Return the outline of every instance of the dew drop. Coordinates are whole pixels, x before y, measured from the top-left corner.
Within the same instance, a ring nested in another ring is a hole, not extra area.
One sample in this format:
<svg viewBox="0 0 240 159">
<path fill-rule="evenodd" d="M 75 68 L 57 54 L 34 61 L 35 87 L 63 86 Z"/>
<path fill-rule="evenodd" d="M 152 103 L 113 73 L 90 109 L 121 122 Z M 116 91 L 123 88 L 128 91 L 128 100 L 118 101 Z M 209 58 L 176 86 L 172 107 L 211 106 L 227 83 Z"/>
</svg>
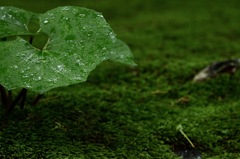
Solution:
<svg viewBox="0 0 240 159">
<path fill-rule="evenodd" d="M 95 61 L 94 63 L 93 61 L 92 66 L 94 66 L 95 68 L 96 64 Z"/>
<path fill-rule="evenodd" d="M 123 59 L 124 57 L 124 55 L 122 54 L 118 56 L 120 57 L 118 58 Z"/>
<path fill-rule="evenodd" d="M 42 79 L 40 75 L 38 78 L 37 76 L 37 80 L 41 80 Z"/>
<path fill-rule="evenodd" d="M 85 14 L 79 14 L 80 17 L 85 17 Z"/>
<path fill-rule="evenodd" d="M 3 19 L 7 18 L 6 17 L 6 15 L 4 15 L 0 18 Z"/>
<path fill-rule="evenodd" d="M 63 71 L 64 69 L 64 65 L 58 65 L 57 67 L 59 72 Z"/>
<path fill-rule="evenodd" d="M 83 79 L 81 75 L 76 75 L 75 80 L 82 81 Z"/>
<path fill-rule="evenodd" d="M 87 73 L 87 69 L 83 69 L 83 72 L 86 73 Z"/>
<path fill-rule="evenodd" d="M 19 66 L 15 65 L 13 66 L 12 67 L 12 68 L 17 69 L 19 68 L 17 67 Z"/>
<path fill-rule="evenodd" d="M 52 85 L 58 81 L 58 79 L 57 78 L 54 78 L 46 80 Z"/>
<path fill-rule="evenodd" d="M 103 18 L 103 15 L 99 14 L 96 16 Z"/>
<path fill-rule="evenodd" d="M 64 7 L 63 6 L 62 11 L 68 11 L 70 9 L 68 7 Z"/>
<path fill-rule="evenodd" d="M 81 60 L 77 60 L 76 63 L 78 66 L 84 66 L 85 65 Z"/>
<path fill-rule="evenodd" d="M 64 20 L 68 21 L 70 19 L 68 17 L 64 17 Z"/>
<path fill-rule="evenodd" d="M 30 76 L 26 75 L 21 76 L 24 78 L 30 78 L 28 77 Z"/>
<path fill-rule="evenodd" d="M 113 41 L 115 41 L 115 37 L 114 33 L 111 32 L 108 34 Z"/>
<path fill-rule="evenodd" d="M 33 88 L 26 82 L 22 83 L 24 84 L 26 88 Z"/>
<path fill-rule="evenodd" d="M 44 20 L 44 24 L 46 24 L 50 22 L 48 20 Z"/>
</svg>

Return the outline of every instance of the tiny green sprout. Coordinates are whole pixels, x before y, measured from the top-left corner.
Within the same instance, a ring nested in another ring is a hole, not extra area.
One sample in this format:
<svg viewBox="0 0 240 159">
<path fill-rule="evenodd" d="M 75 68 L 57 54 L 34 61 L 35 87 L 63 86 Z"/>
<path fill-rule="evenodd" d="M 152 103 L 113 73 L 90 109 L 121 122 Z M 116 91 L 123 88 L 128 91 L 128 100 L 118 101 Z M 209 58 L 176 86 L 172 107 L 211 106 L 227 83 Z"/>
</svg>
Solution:
<svg viewBox="0 0 240 159">
<path fill-rule="evenodd" d="M 179 131 L 180 131 L 180 132 L 187 140 L 194 149 L 195 146 L 194 145 L 185 133 L 184 134 L 183 128 L 181 124 L 179 124 L 176 129 Z"/>
</svg>

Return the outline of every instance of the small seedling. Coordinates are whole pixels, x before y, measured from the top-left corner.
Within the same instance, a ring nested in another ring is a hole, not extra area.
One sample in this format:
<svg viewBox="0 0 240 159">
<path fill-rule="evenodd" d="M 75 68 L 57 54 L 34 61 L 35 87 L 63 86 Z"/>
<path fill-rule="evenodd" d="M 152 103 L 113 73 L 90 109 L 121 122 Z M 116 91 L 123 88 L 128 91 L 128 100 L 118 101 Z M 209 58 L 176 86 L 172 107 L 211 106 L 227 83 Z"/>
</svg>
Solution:
<svg viewBox="0 0 240 159">
<path fill-rule="evenodd" d="M 195 151 L 195 146 L 184 132 L 183 129 L 182 125 L 178 125 L 176 129 L 185 137 L 190 144 L 192 148 L 191 149 L 187 149 L 179 151 L 176 152 L 177 155 L 182 157 L 184 159 L 201 159 L 201 157 L 200 153 L 196 150 Z"/>
<path fill-rule="evenodd" d="M 27 91 L 30 90 L 40 94 L 36 99 L 34 103 L 47 91 L 58 87 L 62 87 L 86 81 L 88 76 L 93 69 L 103 61 L 110 60 L 131 65 L 135 65 L 132 59 L 132 55 L 130 50 L 126 44 L 117 38 L 109 25 L 104 18 L 102 14 L 90 9 L 71 6 L 65 6 L 50 10 L 43 14 L 39 14 L 13 7 L 0 7 L 0 60 L 0 88 L 2 104 L 7 110 L 7 112 L 11 112 L 15 105 L 20 102 L 22 107 L 26 98 Z M 22 89 L 14 100 L 12 90 Z"/>
<path fill-rule="evenodd" d="M 177 128 L 177 129 L 187 140 L 194 149 L 195 146 L 194 145 L 185 133 L 184 133 L 182 125 L 178 125 Z"/>
</svg>

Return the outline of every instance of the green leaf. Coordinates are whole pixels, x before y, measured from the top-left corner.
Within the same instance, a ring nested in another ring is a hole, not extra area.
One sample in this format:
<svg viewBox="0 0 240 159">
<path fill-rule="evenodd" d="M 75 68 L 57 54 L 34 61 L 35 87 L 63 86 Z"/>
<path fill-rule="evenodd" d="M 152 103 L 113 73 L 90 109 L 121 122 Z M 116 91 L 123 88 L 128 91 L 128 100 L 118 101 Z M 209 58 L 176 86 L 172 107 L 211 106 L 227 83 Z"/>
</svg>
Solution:
<svg viewBox="0 0 240 159">
<path fill-rule="evenodd" d="M 49 36 L 47 43 L 42 50 L 35 48 L 28 42 L 20 38 L 12 41 L 0 42 L 0 55 L 1 63 L 0 68 L 1 74 L 0 78 L 1 84 L 5 86 L 9 90 L 17 88 L 25 88 L 30 89 L 36 92 L 43 93 L 53 88 L 59 87 L 86 81 L 89 74 L 95 67 L 103 61 L 111 58 L 116 61 L 118 56 L 120 57 L 117 53 L 118 50 L 124 53 L 122 59 L 118 61 L 131 64 L 130 60 L 124 60 L 124 55 L 128 58 L 130 57 L 129 50 L 124 50 L 125 45 L 117 40 L 112 30 L 101 14 L 92 10 L 84 8 L 66 6 L 68 7 L 59 7 L 39 16 L 40 22 L 40 27 L 41 31 Z"/>
<path fill-rule="evenodd" d="M 110 60 L 113 61 L 122 63 L 134 66 L 136 66 L 136 64 L 133 60 L 133 56 L 129 47 L 122 41 L 118 39 L 117 39 L 112 48 L 110 56 Z"/>
<path fill-rule="evenodd" d="M 36 14 L 31 12 L 20 9 L 13 7 L 0 7 L 0 38 L 9 36 L 22 35 L 27 35 L 34 34 L 30 32 L 28 26 L 29 22 L 35 17 L 36 17 Z"/>
</svg>

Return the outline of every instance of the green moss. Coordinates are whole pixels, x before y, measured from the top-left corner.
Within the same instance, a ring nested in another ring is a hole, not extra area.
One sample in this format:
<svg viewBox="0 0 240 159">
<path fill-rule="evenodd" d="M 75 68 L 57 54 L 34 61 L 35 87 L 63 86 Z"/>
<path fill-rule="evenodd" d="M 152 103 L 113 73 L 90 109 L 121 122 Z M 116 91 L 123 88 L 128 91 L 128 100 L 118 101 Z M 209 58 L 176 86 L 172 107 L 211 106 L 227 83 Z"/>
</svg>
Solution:
<svg viewBox="0 0 240 159">
<path fill-rule="evenodd" d="M 82 1 L 79 5 L 95 9 L 103 13 L 119 37 L 129 44 L 139 66 L 134 69 L 124 65 L 105 62 L 92 72 L 87 82 L 65 88 L 56 89 L 48 92 L 36 107 L 27 106 L 25 110 L 16 110 L 12 116 L 10 122 L 3 127 L 0 133 L 0 158 L 112 158 L 129 158 L 133 159 L 160 158 L 167 159 L 176 158 L 174 151 L 179 149 L 190 148 L 190 145 L 180 132 L 176 130 L 177 125 L 181 124 L 184 131 L 202 155 L 202 157 L 211 159 L 236 158 L 240 156 L 240 129 L 239 120 L 240 116 L 239 97 L 240 91 L 239 86 L 240 71 L 231 77 L 227 75 L 222 75 L 217 78 L 201 83 L 192 83 L 192 78 L 197 72 L 210 63 L 231 58 L 238 58 L 240 47 L 240 40 L 239 19 L 240 13 L 238 1 L 189 1 L 163 1 L 151 0 L 146 2 L 134 0 L 127 5 L 124 1 L 113 1 L 108 0 L 101 3 Z M 29 3 L 27 8 L 32 8 L 33 4 Z M 16 3 L 17 7 L 23 5 Z"/>
</svg>

